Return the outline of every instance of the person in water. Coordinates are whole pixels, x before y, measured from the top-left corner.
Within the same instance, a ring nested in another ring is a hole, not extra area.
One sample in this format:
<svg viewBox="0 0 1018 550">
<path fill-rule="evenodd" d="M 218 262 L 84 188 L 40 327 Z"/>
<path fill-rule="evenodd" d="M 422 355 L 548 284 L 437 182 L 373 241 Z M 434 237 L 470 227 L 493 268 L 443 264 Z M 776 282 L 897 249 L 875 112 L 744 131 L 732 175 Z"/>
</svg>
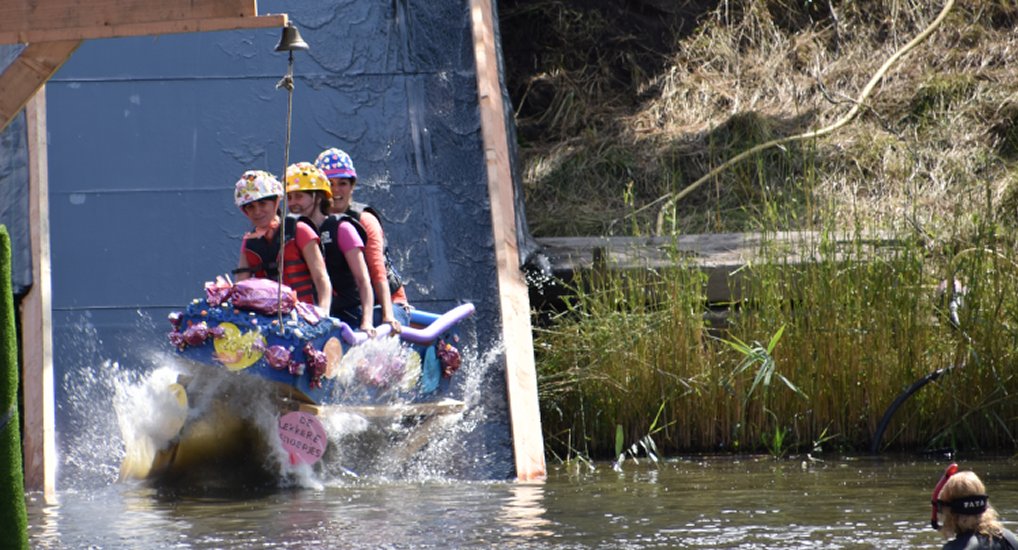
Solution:
<svg viewBox="0 0 1018 550">
<path fill-rule="evenodd" d="M 365 252 L 374 298 L 379 307 L 374 310 L 373 318 L 376 324 L 389 324 L 395 332 L 400 332 L 402 326 L 409 325 L 410 309 L 404 287 L 387 254 L 387 245 L 379 214 L 368 205 L 354 202 L 352 198 L 357 176 L 352 160 L 346 152 L 336 148 L 330 148 L 321 152 L 314 163 L 328 178 L 331 188 L 333 200 L 332 213 L 348 215 L 358 222 L 366 234 Z"/>
<path fill-rule="evenodd" d="M 296 293 L 299 300 L 316 305 L 324 312 L 328 312 L 332 303 L 332 288 L 321 251 L 318 236 L 312 228 L 306 224 L 288 216 L 281 222 L 278 209 L 283 188 L 279 181 L 270 173 L 258 170 L 251 170 L 245 172 L 235 186 L 235 203 L 255 227 L 244 236 L 237 269 L 233 272 L 238 282 L 251 276 L 279 280 L 279 231 L 281 224 L 284 231 L 283 265 L 282 282 Z"/>
<path fill-rule="evenodd" d="M 314 165 L 305 161 L 288 166 L 286 175 L 288 208 L 291 212 L 307 220 L 318 233 L 323 247 L 325 267 L 334 293 L 330 315 L 340 319 L 352 327 L 359 327 L 370 334 L 374 333 L 373 318 L 359 314 L 364 303 L 369 311 L 373 308 L 373 298 L 364 251 L 366 235 L 357 222 L 348 216 L 331 214 L 332 194 L 328 178 Z"/>
<path fill-rule="evenodd" d="M 943 546 L 943 550 L 1018 550 L 1018 538 L 1001 524 L 995 509 L 990 505 L 984 484 L 974 472 L 970 471 L 957 472 L 957 464 L 952 464 L 947 469 L 934 490 L 932 498 L 932 526 L 948 538 L 954 537 Z M 938 513 L 943 515 L 943 525 L 938 524 Z"/>
</svg>

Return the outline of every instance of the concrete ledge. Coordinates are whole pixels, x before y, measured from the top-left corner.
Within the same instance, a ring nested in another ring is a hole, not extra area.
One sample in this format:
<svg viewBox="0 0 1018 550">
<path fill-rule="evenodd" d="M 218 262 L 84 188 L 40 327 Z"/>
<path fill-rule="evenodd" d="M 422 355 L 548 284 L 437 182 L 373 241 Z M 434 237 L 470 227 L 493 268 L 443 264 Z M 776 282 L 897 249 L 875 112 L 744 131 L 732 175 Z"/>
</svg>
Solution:
<svg viewBox="0 0 1018 550">
<path fill-rule="evenodd" d="M 815 262 L 821 257 L 821 246 L 836 246 L 836 257 L 844 256 L 849 247 L 859 244 L 877 249 L 891 249 L 902 244 L 885 232 L 861 236 L 850 233 L 827 235 L 828 242 L 821 243 L 822 234 L 815 232 L 780 232 L 775 233 L 736 233 L 685 235 L 674 237 L 553 237 L 536 239 L 551 263 L 553 272 L 557 277 L 568 280 L 578 271 L 653 269 L 687 266 L 704 270 L 708 277 L 706 293 L 708 301 L 714 303 L 739 299 L 738 274 L 741 269 L 763 260 L 791 265 Z"/>
</svg>

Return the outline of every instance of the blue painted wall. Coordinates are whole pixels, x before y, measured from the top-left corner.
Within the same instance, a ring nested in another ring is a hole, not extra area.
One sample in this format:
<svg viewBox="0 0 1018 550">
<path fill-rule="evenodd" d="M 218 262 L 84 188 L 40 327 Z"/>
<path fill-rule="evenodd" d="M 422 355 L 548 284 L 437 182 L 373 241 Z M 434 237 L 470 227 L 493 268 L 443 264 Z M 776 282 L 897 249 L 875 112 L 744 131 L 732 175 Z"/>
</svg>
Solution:
<svg viewBox="0 0 1018 550">
<path fill-rule="evenodd" d="M 81 369 L 100 369 L 102 358 L 145 367 L 153 349 L 166 350 L 167 314 L 200 294 L 204 282 L 235 267 L 246 219 L 232 203 L 233 184 L 246 169 L 264 169 L 279 175 L 284 169 L 286 93 L 274 87 L 286 71 L 287 54 L 273 52 L 280 30 L 271 29 L 86 41 L 47 85 L 54 336 L 59 404 L 73 399 L 62 380 Z M 468 300 L 478 306 L 472 345 L 487 351 L 497 335 L 497 286 L 468 6 L 460 0 L 401 0 L 372 3 L 334 0 L 318 2 L 260 2 L 259 13 L 288 13 L 312 49 L 296 53 L 291 162 L 310 161 L 324 148 L 335 146 L 350 152 L 359 175 L 355 198 L 379 207 L 412 303 L 436 312 Z M 469 455 L 483 460 L 465 460 L 460 473 L 464 478 L 505 478 L 513 475 L 503 370 L 495 367 L 486 381 L 488 425 L 474 433 Z M 58 430 L 72 430 L 78 420 L 58 411 Z"/>
<path fill-rule="evenodd" d="M 20 296 L 26 293 L 32 282 L 32 274 L 29 227 L 28 162 L 26 121 L 24 110 L 13 118 L 8 126 L 0 133 L 0 225 L 7 227 L 12 243 L 12 288 L 15 295 Z M 21 45 L 0 46 L 0 70 L 8 66 L 25 47 Z"/>
</svg>

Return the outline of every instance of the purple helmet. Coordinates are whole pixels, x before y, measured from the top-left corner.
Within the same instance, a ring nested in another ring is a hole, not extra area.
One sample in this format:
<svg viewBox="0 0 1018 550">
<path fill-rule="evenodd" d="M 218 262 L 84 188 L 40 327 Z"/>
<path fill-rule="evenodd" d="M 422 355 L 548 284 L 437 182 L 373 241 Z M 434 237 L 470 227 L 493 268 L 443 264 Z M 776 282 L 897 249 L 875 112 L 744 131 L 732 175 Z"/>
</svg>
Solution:
<svg viewBox="0 0 1018 550">
<path fill-rule="evenodd" d="M 315 166 L 319 168 L 328 178 L 350 178 L 356 180 L 357 176 L 352 160 L 346 152 L 336 148 L 330 148 L 320 153 L 315 162 Z"/>
</svg>

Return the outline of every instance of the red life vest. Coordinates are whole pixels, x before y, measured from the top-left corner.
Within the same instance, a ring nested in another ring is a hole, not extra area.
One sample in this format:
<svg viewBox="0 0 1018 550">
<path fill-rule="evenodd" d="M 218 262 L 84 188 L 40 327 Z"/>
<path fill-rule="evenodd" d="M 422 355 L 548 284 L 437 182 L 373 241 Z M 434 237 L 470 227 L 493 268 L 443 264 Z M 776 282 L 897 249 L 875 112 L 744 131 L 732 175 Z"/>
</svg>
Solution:
<svg viewBox="0 0 1018 550">
<path fill-rule="evenodd" d="M 308 267 L 298 246 L 295 238 L 298 219 L 287 215 L 284 222 L 285 235 L 283 279 L 284 284 L 294 290 L 300 300 L 312 304 L 316 303 L 316 289 Z M 279 246 L 279 239 L 262 237 L 255 238 L 245 237 L 243 245 L 243 250 L 247 263 L 255 277 L 278 280 L 279 276 L 278 264 Z"/>
</svg>

